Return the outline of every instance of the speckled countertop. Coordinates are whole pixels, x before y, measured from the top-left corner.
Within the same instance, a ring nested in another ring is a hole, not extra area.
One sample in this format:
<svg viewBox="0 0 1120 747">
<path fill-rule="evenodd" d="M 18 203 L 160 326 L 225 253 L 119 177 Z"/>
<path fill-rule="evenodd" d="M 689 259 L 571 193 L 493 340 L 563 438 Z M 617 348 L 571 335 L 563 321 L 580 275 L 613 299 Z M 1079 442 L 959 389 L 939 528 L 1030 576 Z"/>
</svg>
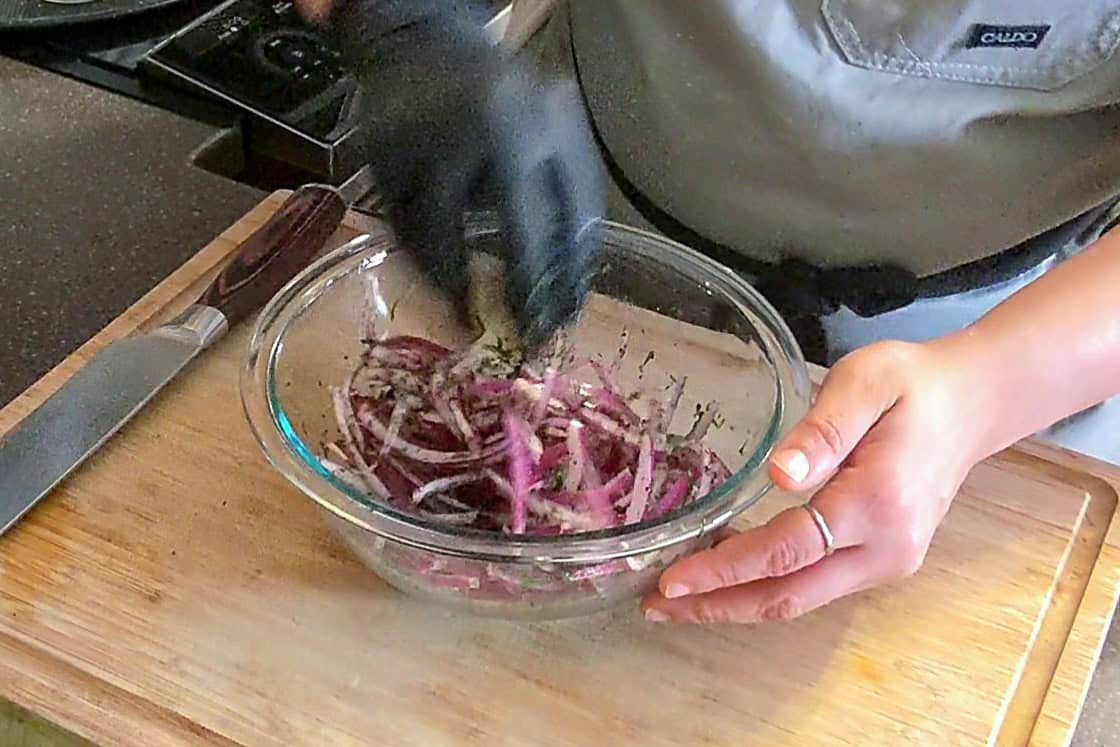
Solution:
<svg viewBox="0 0 1120 747">
<path fill-rule="evenodd" d="M 189 155 L 216 133 L 212 128 L 69 79 L 0 57 L 0 404 L 6 403 L 117 315 L 263 197 L 258 191 L 190 166 Z"/>
<path fill-rule="evenodd" d="M 214 128 L 0 57 L 0 406 L 5 404 L 140 297 L 263 197 L 259 191 L 190 166 L 190 154 L 216 133 Z M 1109 637 L 1073 744 L 1077 747 L 1120 744 L 1120 623 L 1116 623 Z M 1111 431 L 1115 418 L 1101 412 L 1101 430 Z M 1120 463 L 1120 453 L 1102 455 Z"/>
</svg>

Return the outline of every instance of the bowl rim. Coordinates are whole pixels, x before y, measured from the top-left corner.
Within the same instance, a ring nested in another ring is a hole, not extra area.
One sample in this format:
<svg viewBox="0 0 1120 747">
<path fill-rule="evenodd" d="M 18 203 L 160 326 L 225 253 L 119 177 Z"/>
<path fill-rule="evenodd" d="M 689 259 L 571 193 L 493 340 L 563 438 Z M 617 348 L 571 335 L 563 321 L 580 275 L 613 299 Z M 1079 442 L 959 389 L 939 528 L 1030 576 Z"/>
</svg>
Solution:
<svg viewBox="0 0 1120 747">
<path fill-rule="evenodd" d="M 284 332 L 338 279 L 382 264 L 398 248 L 387 226 L 378 226 L 320 257 L 288 282 L 264 307 L 257 319 L 240 379 L 242 405 L 256 440 L 267 460 L 293 485 L 327 511 L 364 530 L 411 547 L 447 555 L 503 562 L 578 564 L 604 562 L 658 551 L 720 528 L 762 498 L 774 486 L 763 466 L 780 438 L 807 409 L 810 385 L 807 366 L 793 334 L 771 304 L 756 290 L 727 267 L 693 249 L 659 235 L 604 219 L 600 222 L 603 242 L 663 264 L 679 261 L 692 273 L 701 275 L 708 290 L 718 291 L 752 326 L 760 351 L 773 369 L 775 385 L 774 409 L 757 446 L 730 478 L 709 494 L 657 519 L 593 532 L 541 537 L 514 537 L 496 532 L 434 525 L 360 495 L 330 474 L 295 431 L 279 403 L 275 375 L 276 360 L 283 348 Z M 496 220 L 476 217 L 467 227 L 469 240 L 500 235 Z"/>
</svg>

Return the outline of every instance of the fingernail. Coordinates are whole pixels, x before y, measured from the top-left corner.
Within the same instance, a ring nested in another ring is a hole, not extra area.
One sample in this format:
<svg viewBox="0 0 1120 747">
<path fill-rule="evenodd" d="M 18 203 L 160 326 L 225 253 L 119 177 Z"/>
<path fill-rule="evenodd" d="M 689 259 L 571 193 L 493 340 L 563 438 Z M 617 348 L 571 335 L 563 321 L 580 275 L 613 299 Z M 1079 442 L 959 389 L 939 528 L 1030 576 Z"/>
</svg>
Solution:
<svg viewBox="0 0 1120 747">
<path fill-rule="evenodd" d="M 778 452 L 772 460 L 776 466 L 796 483 L 800 483 L 808 477 L 810 466 L 807 456 L 799 450 L 786 450 Z"/>
<path fill-rule="evenodd" d="M 672 583 L 667 585 L 664 591 L 664 596 L 668 599 L 673 599 L 683 597 L 689 595 L 690 591 L 687 586 L 677 583 Z"/>
<path fill-rule="evenodd" d="M 648 622 L 655 623 L 663 623 L 669 621 L 669 616 L 660 610 L 654 609 L 648 609 L 645 614 L 645 618 Z"/>
</svg>

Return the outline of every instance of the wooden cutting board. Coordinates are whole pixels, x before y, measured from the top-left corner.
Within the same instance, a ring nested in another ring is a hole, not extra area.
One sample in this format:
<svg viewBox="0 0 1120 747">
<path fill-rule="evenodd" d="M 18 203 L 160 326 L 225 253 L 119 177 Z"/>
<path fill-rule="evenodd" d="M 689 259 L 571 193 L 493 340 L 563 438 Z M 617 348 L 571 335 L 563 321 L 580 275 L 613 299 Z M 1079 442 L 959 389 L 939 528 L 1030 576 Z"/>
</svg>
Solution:
<svg viewBox="0 0 1120 747">
<path fill-rule="evenodd" d="M 1070 737 L 1114 607 L 1120 575 L 1120 538 L 1115 517 L 1120 470 L 1034 443 L 1017 447 L 976 468 L 940 529 L 921 574 L 904 583 L 845 600 L 793 623 L 704 629 L 649 625 L 631 605 L 598 616 L 555 623 L 525 624 L 467 617 L 406 599 L 366 571 L 322 524 L 315 508 L 264 462 L 242 416 L 236 385 L 249 330 L 243 326 L 195 363 L 110 443 L 0 542 L 0 697 L 91 741 L 107 745 L 502 745 L 695 744 L 884 745 L 1065 744 Z M 232 249 L 276 208 L 284 195 L 274 195 L 0 413 L 0 434 L 10 428 L 107 342 L 165 319 L 190 301 Z M 762 521 L 797 499 L 772 493 L 744 521 Z M 360 219 L 351 217 L 339 240 L 360 229 Z"/>
</svg>

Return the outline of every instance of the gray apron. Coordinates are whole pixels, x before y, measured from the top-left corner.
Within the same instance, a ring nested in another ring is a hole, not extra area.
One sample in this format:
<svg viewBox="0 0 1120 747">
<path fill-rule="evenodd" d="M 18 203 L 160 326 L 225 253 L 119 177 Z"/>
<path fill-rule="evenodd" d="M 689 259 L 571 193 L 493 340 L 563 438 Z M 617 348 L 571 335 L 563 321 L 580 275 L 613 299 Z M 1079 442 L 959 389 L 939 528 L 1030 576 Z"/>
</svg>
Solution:
<svg viewBox="0 0 1120 747">
<path fill-rule="evenodd" d="M 1120 54 L 1120 2 L 1102 0 L 1068 3 L 1039 0 L 569 0 L 533 44 L 557 74 L 577 75 L 612 174 L 616 217 L 647 224 L 711 254 L 755 279 L 797 329 L 798 316 L 858 321 L 901 309 L 915 299 L 956 295 L 991 285 L 1010 291 L 1053 256 L 1091 243 L 1110 223 L 1109 211 L 1120 188 Z M 826 330 L 829 341 L 815 359 L 833 358 L 886 326 L 881 319 L 865 332 Z M 542 0 L 516 2 L 514 28 L 524 36 L 523 18 L 541 18 Z M 935 334 L 968 320 L 958 312 L 925 327 Z M 881 299 L 877 287 L 909 292 Z M 756 276 L 778 262 L 777 279 Z"/>
<path fill-rule="evenodd" d="M 791 260 L 828 271 L 885 266 L 944 289 L 878 310 L 853 312 L 849 302 L 827 305 L 815 315 L 826 340 L 815 360 L 825 363 L 878 338 L 923 340 L 963 327 L 1069 254 L 1092 242 L 1115 221 L 1120 173 L 1120 2 L 1102 0 L 686 0 L 573 0 L 561 5 L 529 46 L 556 75 L 578 75 L 588 110 L 613 174 L 609 204 L 611 218 L 668 234 L 700 248 L 723 247 L 728 265 L 741 256 L 747 269 Z M 1001 258 L 1032 246 L 1030 265 L 971 276 L 961 268 L 999 268 Z M 549 2 L 521 0 L 522 8 Z M 526 37 L 531 21 L 516 30 Z"/>
<path fill-rule="evenodd" d="M 632 183 L 668 214 L 711 240 L 757 260 L 777 261 L 792 255 L 820 267 L 889 264 L 926 276 L 995 254 L 1067 222 L 1120 194 L 1120 112 L 1111 107 L 1120 99 L 1120 3 L 1109 0 L 572 0 L 569 4 L 572 45 L 592 118 L 614 160 Z"/>
</svg>

